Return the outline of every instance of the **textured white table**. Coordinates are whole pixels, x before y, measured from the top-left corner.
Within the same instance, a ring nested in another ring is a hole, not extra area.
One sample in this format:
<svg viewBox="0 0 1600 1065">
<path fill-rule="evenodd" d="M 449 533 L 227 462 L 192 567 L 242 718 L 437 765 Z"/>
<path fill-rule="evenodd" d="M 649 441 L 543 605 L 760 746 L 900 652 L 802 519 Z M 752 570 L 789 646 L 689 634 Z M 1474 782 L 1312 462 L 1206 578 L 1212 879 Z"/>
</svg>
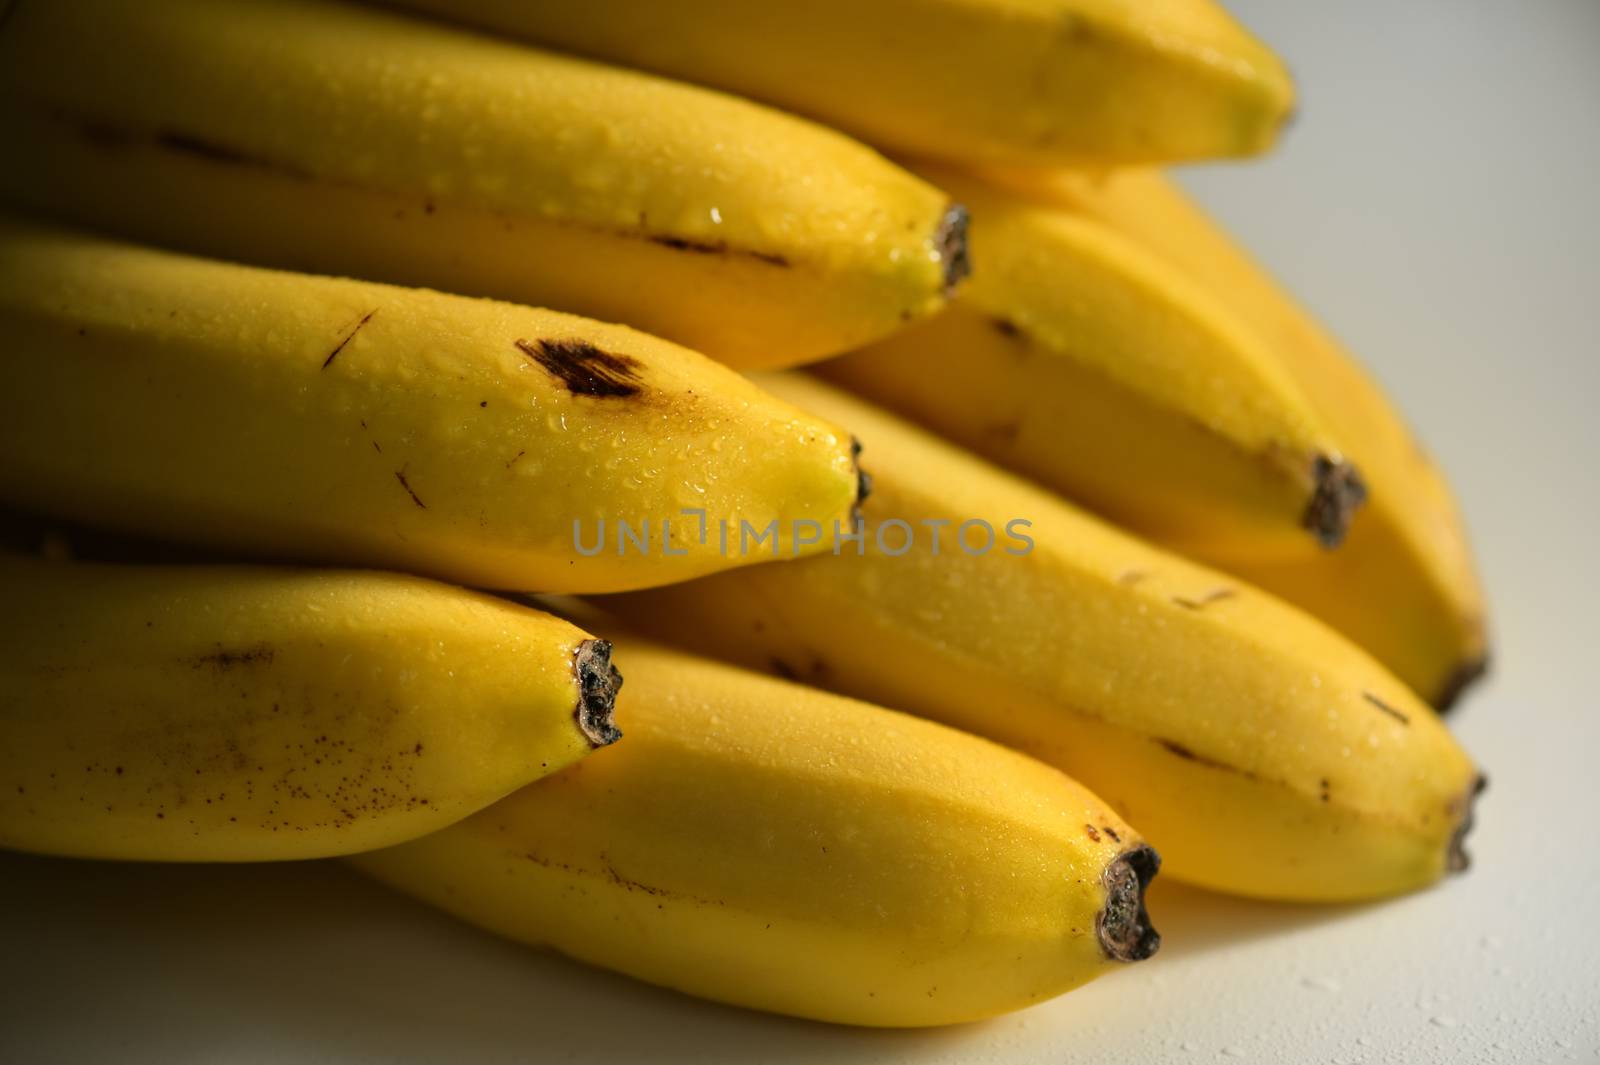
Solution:
<svg viewBox="0 0 1600 1065">
<path fill-rule="evenodd" d="M 1284 151 L 1264 165 L 1193 172 L 1191 184 L 1376 366 L 1453 474 L 1473 523 L 1499 621 L 1497 672 L 1457 715 L 1457 728 L 1494 777 L 1473 842 L 1478 867 L 1436 890 L 1382 906 L 1327 909 L 1250 905 L 1161 884 L 1151 905 L 1168 943 L 1158 958 L 1019 1016 L 963 1029 L 925 1033 L 861 1032 L 772 1018 L 697 1002 L 502 943 L 379 890 L 331 864 L 220 869 L 115 866 L 0 856 L 0 1063 L 449 1062 L 562 1061 L 1037 1063 L 1243 1060 L 1349 1062 L 1595 1061 L 1600 1043 L 1600 851 L 1595 838 L 1600 708 L 1583 677 L 1597 657 L 1597 444 L 1600 344 L 1600 3 L 1583 0 L 1347 0 L 1339 5 L 1240 0 L 1241 15 L 1289 56 L 1302 81 L 1304 112 Z"/>
</svg>

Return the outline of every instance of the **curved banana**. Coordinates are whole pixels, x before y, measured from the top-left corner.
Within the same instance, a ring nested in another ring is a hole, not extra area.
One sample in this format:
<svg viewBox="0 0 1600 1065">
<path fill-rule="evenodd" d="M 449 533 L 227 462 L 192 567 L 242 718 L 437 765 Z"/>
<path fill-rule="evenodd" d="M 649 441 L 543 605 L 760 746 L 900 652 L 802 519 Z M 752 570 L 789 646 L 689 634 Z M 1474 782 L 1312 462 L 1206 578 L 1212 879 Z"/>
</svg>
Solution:
<svg viewBox="0 0 1600 1065">
<path fill-rule="evenodd" d="M 37 561 L 0 553 L 0 585 L 6 597 L 0 632 L 0 846 L 76 857 L 185 861 L 241 861 L 323 857 L 391 845 L 441 828 L 617 739 L 611 701 L 620 679 L 609 663 L 610 647 L 560 619 L 516 604 L 402 575 L 227 566 L 141 566 Z"/>
<path fill-rule="evenodd" d="M 983 268 L 947 313 L 823 367 L 822 374 L 1074 499 L 1132 529 L 1195 554 L 1299 559 L 1340 543 L 1364 496 L 1361 477 L 1340 453 L 1308 397 L 1254 334 L 1198 284 L 1103 224 L 1053 207 L 1031 203 L 952 171 L 927 171 L 965 196 L 976 214 L 972 247 Z"/>
<path fill-rule="evenodd" d="M 1218 561 L 1248 579 L 1317 614 L 1368 649 L 1413 688 L 1444 708 L 1484 669 L 1488 654 L 1487 609 L 1457 505 L 1443 476 L 1405 424 L 1403 418 L 1360 364 L 1172 182 L 1154 170 L 1130 170 L 1101 175 L 1060 172 L 1033 176 L 994 175 L 1026 193 L 1100 220 L 1186 273 L 1267 340 L 1272 356 L 1297 382 L 1333 434 L 1370 483 L 1373 496 L 1342 550 L 1329 556 L 1267 561 L 1236 552 Z"/>
<path fill-rule="evenodd" d="M 1377 663 L 1312 618 L 1236 580 L 1145 545 L 1031 486 L 818 382 L 797 376 L 763 381 L 781 396 L 850 425 L 873 442 L 874 484 L 861 545 L 839 542 L 840 554 L 739 571 L 681 585 L 600 600 L 631 623 L 743 664 L 801 677 L 817 685 L 915 712 L 1004 742 L 1061 768 L 1097 792 L 1162 850 L 1168 871 L 1180 879 L 1236 894 L 1302 900 L 1365 899 L 1421 887 L 1466 862 L 1461 843 L 1479 774 L 1434 714 Z"/>
<path fill-rule="evenodd" d="M 527 788 L 449 830 L 351 860 L 379 879 L 492 931 L 701 997 L 820 1020 L 875 1026 L 937 1025 L 975 1019 L 1030 1005 L 1153 952 L 1160 941 L 1144 912 L 1142 892 L 1160 862 L 1105 804 L 1058 772 L 985 741 L 923 721 L 719 664 L 621 640 L 630 676 L 619 709 L 630 734 L 616 749 Z"/>
<path fill-rule="evenodd" d="M 381 285 L 251 268 L 137 248 L 0 218 L 0 328 L 9 340 L 0 364 L 0 498 L 50 514 L 232 551 L 404 569 L 486 587 L 546 590 L 614 590 L 679 579 L 764 557 L 721 550 L 687 509 L 778 526 L 788 552 L 820 549 L 788 538 L 796 520 L 827 529 L 850 514 L 861 490 L 851 439 L 694 353 L 637 332 L 551 312 Z"/>
<path fill-rule="evenodd" d="M 0 188 L 15 199 L 144 239 L 229 258 L 512 300 L 628 323 L 742 366 L 790 365 L 844 351 L 938 308 L 965 268 L 961 212 L 941 193 L 840 134 L 755 104 L 634 72 L 490 40 L 405 16 L 316 0 L 60 0 L 19 3 L 0 28 L 0 134 L 11 147 Z"/>
<path fill-rule="evenodd" d="M 404 6 L 589 55 L 736 92 L 812 117 L 898 151 L 935 158 L 1031 165 L 1160 161 L 1256 154 L 1271 146 L 1294 108 L 1294 86 L 1282 62 L 1211 0 L 898 0 L 808 0 L 807 4 L 698 0 L 398 0 Z"/>
</svg>

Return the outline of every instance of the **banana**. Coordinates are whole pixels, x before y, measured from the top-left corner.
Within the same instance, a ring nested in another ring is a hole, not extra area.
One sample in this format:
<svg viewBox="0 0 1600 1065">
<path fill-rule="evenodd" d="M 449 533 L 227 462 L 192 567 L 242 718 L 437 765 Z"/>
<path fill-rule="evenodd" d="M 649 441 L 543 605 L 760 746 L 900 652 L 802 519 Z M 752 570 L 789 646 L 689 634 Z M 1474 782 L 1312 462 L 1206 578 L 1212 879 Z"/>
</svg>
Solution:
<svg viewBox="0 0 1600 1065">
<path fill-rule="evenodd" d="M 835 541 L 838 553 L 599 600 L 624 620 L 706 652 L 928 717 L 999 740 L 1063 769 L 1099 794 L 1161 849 L 1167 870 L 1181 880 L 1241 895 L 1300 900 L 1359 900 L 1418 888 L 1465 864 L 1462 842 L 1479 774 L 1433 712 L 1368 656 L 1316 620 L 1241 582 L 1146 545 L 960 450 L 820 383 L 795 375 L 762 382 L 795 403 L 847 423 L 873 441 L 874 481 L 861 542 Z"/>
<path fill-rule="evenodd" d="M 1400 414 L 1358 362 L 1188 197 L 1156 170 L 1130 170 L 1101 175 L 1067 172 L 1028 176 L 996 174 L 991 177 L 1029 195 L 1103 222 L 1187 274 L 1267 340 L 1273 358 L 1293 377 L 1372 487 L 1372 499 L 1342 550 L 1329 556 L 1261 561 L 1244 555 L 1216 559 L 1242 576 L 1319 615 L 1365 647 L 1434 704 L 1446 708 L 1485 667 L 1488 654 L 1487 609 L 1457 505 L 1443 475 L 1405 424 Z"/>
<path fill-rule="evenodd" d="M 945 314 L 823 367 L 822 374 L 1074 499 L 1144 535 L 1207 558 L 1240 556 L 1298 559 L 1340 543 L 1364 496 L 1362 478 L 1335 445 L 1312 403 L 1259 339 L 1201 286 L 1102 223 L 991 189 L 953 170 L 927 171 L 960 191 L 974 208 L 973 246 L 983 267 L 961 299 Z"/>
<path fill-rule="evenodd" d="M 7 598 L 0 634 L 0 846 L 77 857 L 175 861 L 231 861 L 315 858 L 387 846 L 442 828 L 617 738 L 611 703 L 620 679 L 609 663 L 609 645 L 546 613 L 418 578 L 373 572 L 304 571 L 240 566 L 144 566 L 42 561 L 0 554 L 0 584 Z"/>
<path fill-rule="evenodd" d="M 1282 62 L 1210 0 L 880 0 L 810 0 L 806 3 L 750 3 L 739 0 L 547 0 L 534 5 L 510 0 L 398 0 L 404 6 L 577 52 L 728 90 L 812 117 L 898 151 L 935 158 L 1026 165 L 1160 161 L 1255 154 L 1269 148 L 1294 108 L 1294 86 Z"/>
<path fill-rule="evenodd" d="M 1059 772 L 985 741 L 915 718 L 624 639 L 618 642 L 631 678 L 618 706 L 629 732 L 627 743 L 541 782 L 440 833 L 351 860 L 376 878 L 494 932 L 704 998 L 820 1020 L 875 1026 L 939 1025 L 975 1019 L 1027 1006 L 1154 952 L 1160 942 L 1143 909 L 1143 891 L 1160 860 L 1103 802 Z"/>
<path fill-rule="evenodd" d="M 862 489 L 852 440 L 696 354 L 633 331 L 556 313 L 429 292 L 232 265 L 128 246 L 0 218 L 0 327 L 9 341 L 0 365 L 0 499 L 53 515 L 224 550 L 407 570 L 480 586 L 550 591 L 613 590 L 679 579 L 763 557 L 727 551 L 700 533 L 707 515 L 777 525 L 786 551 L 816 551 L 827 541 L 790 535 L 796 521 L 828 529 L 851 512 Z"/>
<path fill-rule="evenodd" d="M 494 41 L 405 16 L 313 0 L 60 0 L 18 3 L 0 29 L 0 135 L 13 149 L 0 173 L 0 191 L 27 204 L 186 250 L 295 269 L 350 275 L 551 307 L 633 325 L 742 366 L 790 365 L 844 351 L 938 308 L 964 271 L 963 214 L 943 194 L 841 134 L 754 104 L 647 75 Z"/>
</svg>

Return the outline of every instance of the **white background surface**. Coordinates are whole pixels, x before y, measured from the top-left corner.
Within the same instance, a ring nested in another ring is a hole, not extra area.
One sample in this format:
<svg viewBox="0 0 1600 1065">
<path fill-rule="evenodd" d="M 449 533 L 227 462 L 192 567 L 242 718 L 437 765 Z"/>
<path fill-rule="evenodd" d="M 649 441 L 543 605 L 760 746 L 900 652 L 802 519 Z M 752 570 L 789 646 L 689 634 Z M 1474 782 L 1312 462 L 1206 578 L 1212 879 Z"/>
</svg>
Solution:
<svg viewBox="0 0 1600 1065">
<path fill-rule="evenodd" d="M 1493 775 L 1473 843 L 1475 871 L 1419 896 L 1373 907 L 1330 909 L 1245 904 L 1161 884 L 1151 909 L 1168 942 L 1159 957 L 1022 1015 L 956 1030 L 910 1033 L 848 1031 L 704 1004 L 500 942 L 375 888 L 333 864 L 209 869 L 98 865 L 0 855 L 0 1062 L 616 1062 L 1120 1062 L 1241 1060 L 1399 1063 L 1600 1060 L 1600 851 L 1594 839 L 1600 711 L 1585 675 L 1596 659 L 1597 436 L 1592 408 L 1600 394 L 1600 3 L 1583 0 L 1348 0 L 1338 5 L 1240 0 L 1235 9 L 1292 61 L 1302 84 L 1304 110 L 1283 151 L 1265 164 L 1191 173 L 1190 184 L 1375 366 L 1453 474 L 1474 527 L 1498 618 L 1497 672 L 1456 715 L 1456 728 Z"/>
</svg>

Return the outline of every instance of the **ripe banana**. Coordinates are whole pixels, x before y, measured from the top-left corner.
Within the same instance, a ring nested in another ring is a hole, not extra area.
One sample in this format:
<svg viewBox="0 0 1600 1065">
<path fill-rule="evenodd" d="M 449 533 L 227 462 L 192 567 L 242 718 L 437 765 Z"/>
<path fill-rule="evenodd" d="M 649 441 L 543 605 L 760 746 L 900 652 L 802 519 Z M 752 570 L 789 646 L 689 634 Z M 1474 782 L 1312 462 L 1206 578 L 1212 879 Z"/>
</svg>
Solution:
<svg viewBox="0 0 1600 1065">
<path fill-rule="evenodd" d="M 820 686 L 915 712 L 1002 741 L 1061 768 L 1097 792 L 1162 850 L 1168 870 L 1179 879 L 1242 895 L 1305 900 L 1363 899 L 1418 888 L 1466 862 L 1461 843 L 1479 774 L 1433 713 L 1369 657 L 1314 619 L 1237 580 L 1150 547 L 961 451 L 815 381 L 792 375 L 763 383 L 795 403 L 847 423 L 873 441 L 874 484 L 861 545 L 837 541 L 840 554 L 724 574 L 691 583 L 599 600 L 630 622 L 742 664 L 797 676 Z"/>
<path fill-rule="evenodd" d="M 948 313 L 823 367 L 822 374 L 1070 497 L 1147 536 L 1206 557 L 1262 556 L 1297 559 L 1340 543 L 1364 493 L 1360 476 L 1336 448 L 1310 400 L 1254 334 L 1197 283 L 1096 220 L 1023 200 L 951 171 L 928 171 L 968 196 L 977 217 L 971 238 L 983 268 Z"/>
<path fill-rule="evenodd" d="M 59 0 L 18 3 L 0 29 L 0 134 L 13 148 L 0 172 L 0 190 L 21 201 L 145 239 L 229 258 L 507 299 L 628 323 L 742 366 L 790 365 L 844 351 L 938 308 L 965 268 L 962 212 L 941 193 L 840 134 L 754 104 L 646 75 L 491 40 L 409 17 L 318 0 Z"/>
<path fill-rule="evenodd" d="M 0 846 L 78 857 L 188 861 L 299 859 L 351 853 L 401 842 L 444 827 L 617 738 L 611 702 L 620 679 L 609 663 L 609 645 L 546 613 L 417 578 L 391 574 L 224 566 L 142 566 L 40 561 L 2 554 L 0 578 L 8 599 L 0 630 Z"/>
<path fill-rule="evenodd" d="M 1270 146 L 1293 109 L 1294 86 L 1281 61 L 1210 0 L 1024 0 L 874 0 L 810 0 L 806 4 L 689 0 L 398 0 L 402 5 L 580 53 L 722 88 L 810 116 L 898 151 L 936 158 L 1032 165 L 1158 161 L 1256 154 Z"/>
<path fill-rule="evenodd" d="M 937 1025 L 975 1019 L 1030 1005 L 1153 952 L 1160 941 L 1144 913 L 1143 891 L 1160 860 L 1105 804 L 1056 770 L 984 741 L 922 720 L 623 639 L 630 680 L 618 708 L 628 727 L 627 743 L 527 788 L 441 833 L 351 860 L 378 879 L 497 933 L 705 998 L 821 1020 L 875 1026 Z"/>
<path fill-rule="evenodd" d="M 790 542 L 795 520 L 829 529 L 850 513 L 862 488 L 851 439 L 696 354 L 626 328 L 490 301 L 194 259 L 0 219 L 0 327 L 9 341 L 0 365 L 0 499 L 54 515 L 226 550 L 402 569 L 487 587 L 547 590 L 613 590 L 673 580 L 766 557 L 721 550 L 687 509 L 779 527 L 786 551 L 815 551 L 822 545 Z"/>
<path fill-rule="evenodd" d="M 1360 364 L 1188 197 L 1156 170 L 1131 170 L 1102 175 L 1061 172 L 1027 177 L 994 175 L 1020 191 L 1103 222 L 1189 275 L 1267 340 L 1272 356 L 1294 379 L 1372 487 L 1372 499 L 1342 550 L 1329 556 L 1275 561 L 1240 555 L 1216 560 L 1252 581 L 1317 614 L 1368 649 L 1400 677 L 1439 706 L 1448 706 L 1468 683 L 1483 672 L 1487 656 L 1486 607 L 1459 512 L 1443 475 L 1408 429 L 1400 415 Z"/>
</svg>

